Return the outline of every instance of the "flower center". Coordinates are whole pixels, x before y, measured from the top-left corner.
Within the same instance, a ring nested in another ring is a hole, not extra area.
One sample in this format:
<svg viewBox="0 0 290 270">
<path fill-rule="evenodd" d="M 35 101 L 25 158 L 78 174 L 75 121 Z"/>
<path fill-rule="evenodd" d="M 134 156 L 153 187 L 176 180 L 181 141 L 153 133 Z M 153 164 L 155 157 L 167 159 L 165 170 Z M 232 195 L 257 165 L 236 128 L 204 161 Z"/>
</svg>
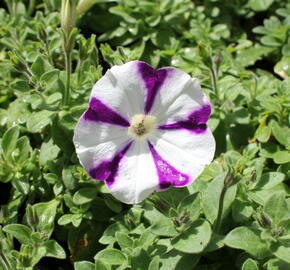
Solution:
<svg viewBox="0 0 290 270">
<path fill-rule="evenodd" d="M 156 125 L 156 117 L 149 115 L 137 114 L 132 117 L 131 124 L 129 128 L 128 129 L 128 134 L 136 138 L 141 137 L 145 135 L 150 134 L 154 129 Z"/>
</svg>

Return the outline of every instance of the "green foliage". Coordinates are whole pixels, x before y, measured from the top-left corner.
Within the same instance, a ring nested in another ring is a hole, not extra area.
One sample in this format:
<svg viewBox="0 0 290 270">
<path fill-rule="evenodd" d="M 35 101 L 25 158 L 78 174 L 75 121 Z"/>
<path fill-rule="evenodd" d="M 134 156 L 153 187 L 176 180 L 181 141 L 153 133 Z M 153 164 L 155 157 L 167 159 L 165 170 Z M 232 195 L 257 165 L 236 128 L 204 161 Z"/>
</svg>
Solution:
<svg viewBox="0 0 290 270">
<path fill-rule="evenodd" d="M 254 270 L 260 269 L 279 270 L 290 269 L 290 220 L 289 211 L 290 127 L 290 78 L 290 2 L 274 0 L 236 1 L 208 0 L 203 1 L 165 0 L 78 1 L 77 29 L 71 29 L 70 36 L 65 37 L 60 30 L 60 0 L 31 1 L 7 0 L 0 8 L 0 149 L 0 269 L 46 269 L 51 265 L 60 269 L 137 270 L 233 269 Z M 110 66 L 135 59 L 144 60 L 156 67 L 175 66 L 198 78 L 214 107 L 209 123 L 218 144 L 214 161 L 204 171 L 197 181 L 185 188 L 171 189 L 151 196 L 139 205 L 129 206 L 121 204 L 111 196 L 104 185 L 91 179 L 79 164 L 72 143 L 73 130 L 79 117 L 87 107 L 88 98 L 93 85 Z M 64 62 L 70 59 L 71 71 Z"/>
</svg>

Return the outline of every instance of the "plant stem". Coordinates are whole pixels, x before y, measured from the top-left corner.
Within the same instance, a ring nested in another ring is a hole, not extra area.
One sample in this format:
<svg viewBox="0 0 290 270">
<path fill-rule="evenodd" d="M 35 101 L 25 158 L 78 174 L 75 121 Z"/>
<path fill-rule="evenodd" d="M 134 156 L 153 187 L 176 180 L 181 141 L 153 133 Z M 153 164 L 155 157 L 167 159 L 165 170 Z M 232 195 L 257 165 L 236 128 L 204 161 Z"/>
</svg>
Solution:
<svg viewBox="0 0 290 270">
<path fill-rule="evenodd" d="M 29 2 L 28 15 L 31 16 L 34 10 L 35 6 L 35 0 L 30 0 Z"/>
<path fill-rule="evenodd" d="M 220 228 L 222 219 L 223 208 L 225 195 L 226 193 L 227 187 L 224 185 L 221 192 L 219 200 L 218 211 L 217 217 L 214 227 L 214 231 L 217 233 L 219 233 Z"/>
<path fill-rule="evenodd" d="M 70 101 L 70 85 L 71 67 L 71 51 L 69 50 L 64 50 L 65 54 L 65 60 L 66 78 L 66 83 L 65 88 L 64 99 L 63 103 L 64 107 L 69 105 Z"/>
<path fill-rule="evenodd" d="M 13 3 L 9 0 L 5 0 L 8 10 L 11 16 L 13 15 L 13 12 L 12 7 Z"/>
<path fill-rule="evenodd" d="M 208 68 L 210 69 L 212 83 L 214 91 L 215 94 L 218 101 L 220 101 L 219 93 L 217 83 L 217 75 L 213 67 Z"/>
<path fill-rule="evenodd" d="M 0 257 L 3 263 L 2 265 L 6 266 L 5 267 L 5 269 L 9 270 L 11 266 L 4 254 L 1 252 L 0 253 Z"/>
</svg>

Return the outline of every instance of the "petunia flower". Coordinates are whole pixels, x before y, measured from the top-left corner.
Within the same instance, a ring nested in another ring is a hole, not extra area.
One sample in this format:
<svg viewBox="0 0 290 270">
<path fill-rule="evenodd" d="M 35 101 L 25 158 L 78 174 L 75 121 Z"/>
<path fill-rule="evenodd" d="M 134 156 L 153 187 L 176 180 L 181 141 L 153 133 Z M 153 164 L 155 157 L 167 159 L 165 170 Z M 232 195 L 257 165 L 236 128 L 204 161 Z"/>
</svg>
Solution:
<svg viewBox="0 0 290 270">
<path fill-rule="evenodd" d="M 206 165 L 212 161 L 215 150 L 215 140 L 206 123 L 211 113 L 211 106 L 208 99 L 201 90 L 198 80 L 178 69 L 171 67 L 156 70 L 145 62 L 133 61 L 120 66 L 114 66 L 94 85 L 89 102 L 89 107 L 80 118 L 75 130 L 73 138 L 79 160 L 82 165 L 92 178 L 103 181 L 114 196 L 121 201 L 130 204 L 138 203 L 155 191 L 162 191 L 171 186 L 182 187 L 191 184 L 201 173 Z"/>
</svg>

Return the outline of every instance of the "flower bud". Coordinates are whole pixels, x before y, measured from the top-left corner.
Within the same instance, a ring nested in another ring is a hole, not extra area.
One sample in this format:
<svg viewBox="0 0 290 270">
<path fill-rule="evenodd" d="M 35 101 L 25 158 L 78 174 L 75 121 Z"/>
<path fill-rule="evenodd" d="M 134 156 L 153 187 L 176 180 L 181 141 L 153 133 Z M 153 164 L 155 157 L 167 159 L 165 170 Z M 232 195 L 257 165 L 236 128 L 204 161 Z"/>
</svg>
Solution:
<svg viewBox="0 0 290 270">
<path fill-rule="evenodd" d="M 275 228 L 271 230 L 271 235 L 274 237 L 279 237 L 283 235 L 285 231 L 286 230 L 282 227 L 277 227 L 279 228 Z"/>
<path fill-rule="evenodd" d="M 39 220 L 37 215 L 35 211 L 31 205 L 28 205 L 26 209 L 27 213 L 26 214 L 27 223 L 33 228 L 34 227 L 38 224 Z"/>
<path fill-rule="evenodd" d="M 225 177 L 224 181 L 224 185 L 227 189 L 228 188 L 235 183 L 235 179 L 236 180 L 232 169 L 230 167 Z"/>
<path fill-rule="evenodd" d="M 78 3 L 76 11 L 78 17 L 79 16 L 83 14 L 91 8 L 97 1 L 95 0 L 80 0 Z"/>
<path fill-rule="evenodd" d="M 255 216 L 255 218 L 258 222 L 261 227 L 263 228 L 267 228 L 271 227 L 272 223 L 272 221 L 270 217 L 263 211 L 262 210 L 258 210 L 258 211 Z"/>
<path fill-rule="evenodd" d="M 212 65 L 211 52 L 210 48 L 209 48 L 202 43 L 199 43 L 198 46 L 198 53 L 199 55 L 202 59 L 204 63 L 207 67 L 211 67 Z"/>
<path fill-rule="evenodd" d="M 76 22 L 76 11 L 75 0 L 62 0 L 61 13 L 60 12 L 61 20 L 61 27 L 67 37 L 69 36 L 72 30 L 75 26 Z"/>
<path fill-rule="evenodd" d="M 215 63 L 217 68 L 220 66 L 221 62 L 222 58 L 221 60 L 222 54 L 221 56 L 221 51 L 217 51 L 217 52 L 214 57 L 214 63 Z"/>
</svg>

